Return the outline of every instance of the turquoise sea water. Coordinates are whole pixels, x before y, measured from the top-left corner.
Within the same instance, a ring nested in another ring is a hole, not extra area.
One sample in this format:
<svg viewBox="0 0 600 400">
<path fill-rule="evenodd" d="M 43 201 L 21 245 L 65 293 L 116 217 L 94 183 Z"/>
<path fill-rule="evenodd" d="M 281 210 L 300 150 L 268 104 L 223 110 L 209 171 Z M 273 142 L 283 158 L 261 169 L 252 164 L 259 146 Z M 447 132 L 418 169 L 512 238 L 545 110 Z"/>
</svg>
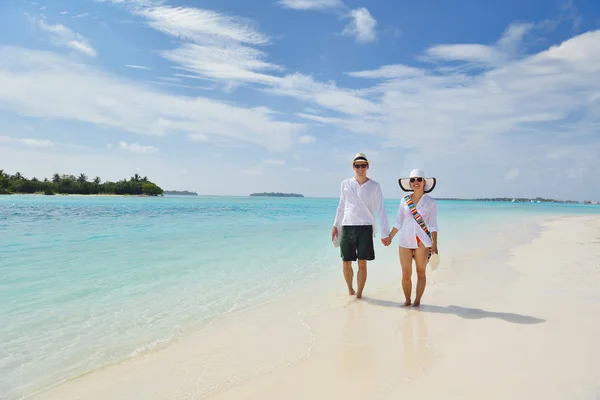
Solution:
<svg viewBox="0 0 600 400">
<path fill-rule="evenodd" d="M 9 400 L 23 398 L 57 382 L 74 377 L 108 364 L 153 351 L 215 318 L 269 301 L 310 285 L 321 277 L 339 273 L 339 255 L 330 242 L 330 232 L 338 199 L 175 196 L 160 198 L 52 196 L 14 196 L 0 196 L 0 398 Z M 523 204 L 451 201 L 439 201 L 440 236 L 448 242 L 459 240 L 461 232 L 484 233 L 531 215 L 600 214 L 600 207 L 562 204 Z M 395 216 L 399 200 L 387 200 L 386 205 L 390 224 Z"/>
</svg>

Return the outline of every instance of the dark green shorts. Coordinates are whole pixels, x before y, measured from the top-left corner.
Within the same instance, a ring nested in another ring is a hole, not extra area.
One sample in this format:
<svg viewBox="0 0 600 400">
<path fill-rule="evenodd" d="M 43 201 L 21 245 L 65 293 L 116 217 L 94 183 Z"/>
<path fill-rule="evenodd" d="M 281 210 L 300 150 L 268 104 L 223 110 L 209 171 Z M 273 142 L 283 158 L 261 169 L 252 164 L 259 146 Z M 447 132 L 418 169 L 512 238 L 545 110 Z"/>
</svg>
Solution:
<svg viewBox="0 0 600 400">
<path fill-rule="evenodd" d="M 340 242 L 340 250 L 343 261 L 347 261 L 366 260 L 370 261 L 375 259 L 375 255 L 373 241 L 373 228 L 370 224 L 363 226 L 342 226 L 342 234 Z"/>
</svg>

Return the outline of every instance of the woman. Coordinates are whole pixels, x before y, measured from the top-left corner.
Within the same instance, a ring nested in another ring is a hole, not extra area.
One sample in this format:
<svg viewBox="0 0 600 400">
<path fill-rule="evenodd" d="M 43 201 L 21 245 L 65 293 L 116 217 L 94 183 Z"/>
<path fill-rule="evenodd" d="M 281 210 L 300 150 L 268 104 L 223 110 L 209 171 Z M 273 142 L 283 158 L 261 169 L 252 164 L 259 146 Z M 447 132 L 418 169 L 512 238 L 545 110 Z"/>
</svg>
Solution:
<svg viewBox="0 0 600 400">
<path fill-rule="evenodd" d="M 426 285 L 426 266 L 432 253 L 438 254 L 437 239 L 438 234 L 436 201 L 427 194 L 433 190 L 436 184 L 436 178 L 426 178 L 423 170 L 415 169 L 410 172 L 409 178 L 402 178 L 398 181 L 401 189 L 407 192 L 412 192 L 401 200 L 396 219 L 389 237 L 392 240 L 399 231 L 399 254 L 402 271 L 402 285 L 405 297 L 404 307 L 411 305 L 412 276 L 412 259 L 416 261 L 417 278 L 416 297 L 413 306 L 418 308 Z"/>
</svg>

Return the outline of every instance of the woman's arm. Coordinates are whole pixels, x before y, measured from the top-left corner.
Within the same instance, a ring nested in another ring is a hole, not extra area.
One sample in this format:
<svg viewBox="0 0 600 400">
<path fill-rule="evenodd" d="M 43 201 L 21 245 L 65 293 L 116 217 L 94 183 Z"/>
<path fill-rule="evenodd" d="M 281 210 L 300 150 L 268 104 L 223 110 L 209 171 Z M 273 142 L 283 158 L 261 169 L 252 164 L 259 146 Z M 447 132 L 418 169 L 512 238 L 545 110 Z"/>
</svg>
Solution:
<svg viewBox="0 0 600 400">
<path fill-rule="evenodd" d="M 438 233 L 439 229 L 437 221 L 437 206 L 436 202 L 432 198 L 432 204 L 429 212 L 427 224 L 432 236 L 432 251 L 437 254 L 438 252 Z"/>
<path fill-rule="evenodd" d="M 396 218 L 394 222 L 393 227 L 390 233 L 389 238 L 391 241 L 394 238 L 398 231 L 402 228 L 404 215 L 403 210 L 404 209 L 403 204 L 404 200 L 402 200 L 399 206 Z"/>
</svg>

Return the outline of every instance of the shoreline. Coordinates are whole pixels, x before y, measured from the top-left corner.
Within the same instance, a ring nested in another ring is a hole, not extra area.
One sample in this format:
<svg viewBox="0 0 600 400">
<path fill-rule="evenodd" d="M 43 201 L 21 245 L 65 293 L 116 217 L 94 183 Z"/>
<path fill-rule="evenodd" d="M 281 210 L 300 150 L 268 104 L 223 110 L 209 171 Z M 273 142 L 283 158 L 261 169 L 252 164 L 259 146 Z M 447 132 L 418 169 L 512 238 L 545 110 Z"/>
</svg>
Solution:
<svg viewBox="0 0 600 400">
<path fill-rule="evenodd" d="M 172 194 L 166 193 L 162 196 L 158 196 L 139 194 L 141 195 L 117 194 L 78 194 L 56 193 L 52 195 L 45 195 L 43 191 L 34 193 L 0 193 L 0 196 L 10 196 L 14 195 L 21 196 L 45 196 L 43 197 L 64 196 L 93 197 L 176 197 L 209 198 L 250 198 L 293 199 L 338 200 L 338 197 L 303 196 L 280 196 L 258 195 L 245 195 L 241 194 L 237 195 L 203 194 Z M 511 201 L 512 198 L 439 198 L 433 197 L 440 202 L 466 202 L 489 203 L 502 203 L 518 205 L 556 205 L 571 206 L 600 207 L 600 201 L 592 201 L 558 200 L 552 199 L 544 201 L 533 201 L 534 199 Z M 402 200 L 402 197 L 387 197 L 383 200 L 398 202 Z"/>
<path fill-rule="evenodd" d="M 6 196 L 10 196 L 14 195 L 21 196 L 32 196 L 55 197 L 65 196 L 80 197 L 145 197 L 143 198 L 150 197 L 161 197 L 159 196 L 146 195 L 142 194 L 140 195 L 118 194 L 77 194 L 59 193 L 55 193 L 51 195 L 47 195 L 41 191 L 37 193 L 13 193 L 3 194 Z"/>
<path fill-rule="evenodd" d="M 600 258 L 600 250 L 595 242 L 577 243 L 582 233 L 600 232 L 600 216 L 571 217 L 544 216 L 542 229 L 527 239 L 527 234 L 519 236 L 519 230 L 498 233 L 495 248 L 452 255 L 446 252 L 438 270 L 428 273 L 428 285 L 421 309 L 400 309 L 401 296 L 397 281 L 391 283 L 371 272 L 363 300 L 351 300 L 336 280 L 334 289 L 324 287 L 299 293 L 278 303 L 270 303 L 221 318 L 161 350 L 91 372 L 53 387 L 32 397 L 36 399 L 90 399 L 136 397 L 151 399 L 169 398 L 175 395 L 197 398 L 224 399 L 335 397 L 359 398 L 360 388 L 345 389 L 343 383 L 353 376 L 370 390 L 361 396 L 378 393 L 384 398 L 394 398 L 392 394 L 432 392 L 439 397 L 448 388 L 460 398 L 489 398 L 488 391 L 481 392 L 466 383 L 467 389 L 460 389 L 454 382 L 469 379 L 454 370 L 468 368 L 495 389 L 489 391 L 514 397 L 510 390 L 519 381 L 500 386 L 501 374 L 507 372 L 490 363 L 493 359 L 506 368 L 515 370 L 510 376 L 516 379 L 518 374 L 545 381 L 555 379 L 552 368 L 528 369 L 519 362 L 509 365 L 505 364 L 521 356 L 532 362 L 530 347 L 538 349 L 537 357 L 548 357 L 546 347 L 535 346 L 536 340 L 554 346 L 559 337 L 546 326 L 564 333 L 568 329 L 549 323 L 563 319 L 568 327 L 575 327 L 565 306 L 560 306 L 561 299 L 529 298 L 526 292 L 530 284 L 542 292 L 550 290 L 558 281 L 560 262 L 568 261 L 573 251 L 566 251 L 565 247 L 576 250 L 587 244 L 586 253 Z M 591 339 L 593 333 L 600 335 L 597 322 L 584 336 L 589 340 L 572 343 L 585 345 L 587 350 L 578 356 L 585 366 L 589 347 L 600 349 Z M 587 304 L 574 295 L 565 302 L 578 308 L 578 315 L 594 315 L 594 304 Z M 485 364 L 494 374 L 475 369 L 477 354 L 486 354 Z M 551 398 L 559 388 L 547 382 L 544 387 L 536 386 L 534 393 L 546 390 Z M 590 365 L 578 372 L 581 377 L 591 376 L 595 366 Z M 540 253 L 544 256 L 533 272 L 528 266 Z M 599 284 L 599 273 L 589 269 L 588 274 Z M 395 265 L 390 265 L 382 274 L 391 272 L 399 276 Z M 443 382 L 438 389 L 428 387 L 426 382 Z M 560 313 L 543 303 L 549 300 L 560 309 Z M 567 244 L 556 246 L 557 237 L 566 238 Z M 563 373 L 562 379 L 575 379 L 572 375 Z M 575 262 L 586 263 L 580 253 Z M 519 354 L 514 353 L 514 346 L 523 348 Z M 510 337 L 513 344 L 502 341 L 503 337 Z M 561 287 L 567 292 L 574 287 Z"/>
</svg>

